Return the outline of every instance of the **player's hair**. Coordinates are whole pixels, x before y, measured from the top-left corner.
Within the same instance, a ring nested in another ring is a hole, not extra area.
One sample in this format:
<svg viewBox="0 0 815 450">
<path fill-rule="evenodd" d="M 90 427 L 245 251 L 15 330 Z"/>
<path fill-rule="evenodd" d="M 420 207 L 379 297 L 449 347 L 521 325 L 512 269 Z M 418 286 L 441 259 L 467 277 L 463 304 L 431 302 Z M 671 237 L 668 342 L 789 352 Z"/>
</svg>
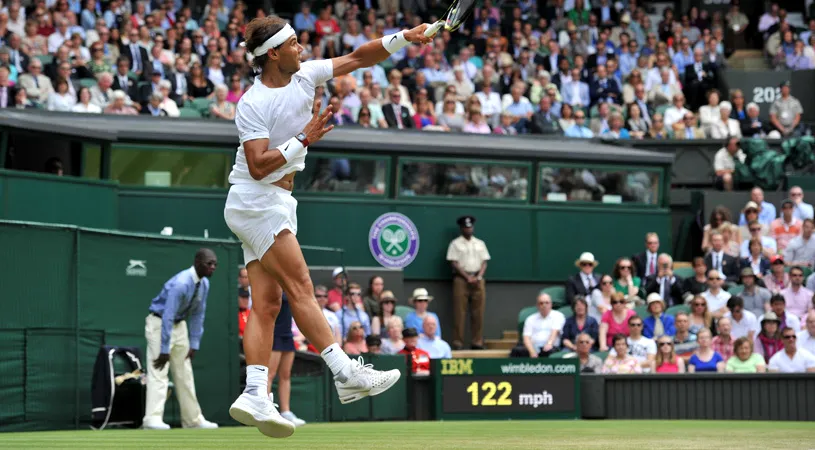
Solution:
<svg viewBox="0 0 815 450">
<path fill-rule="evenodd" d="M 288 23 L 283 19 L 276 16 L 269 16 L 265 17 L 252 19 L 246 27 L 245 34 L 246 48 L 248 53 L 253 53 L 255 49 L 260 47 L 271 37 L 283 28 Z M 263 55 L 254 57 L 251 63 L 254 68 L 261 70 L 265 65 L 268 60 L 268 55 Z"/>
</svg>

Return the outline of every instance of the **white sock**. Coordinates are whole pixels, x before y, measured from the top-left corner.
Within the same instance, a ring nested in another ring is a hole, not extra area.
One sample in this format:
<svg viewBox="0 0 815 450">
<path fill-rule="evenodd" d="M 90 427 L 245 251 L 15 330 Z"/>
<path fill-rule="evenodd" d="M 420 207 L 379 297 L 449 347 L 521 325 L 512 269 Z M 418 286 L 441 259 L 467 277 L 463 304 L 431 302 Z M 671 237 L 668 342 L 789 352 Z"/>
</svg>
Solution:
<svg viewBox="0 0 815 450">
<path fill-rule="evenodd" d="M 335 343 L 324 349 L 321 355 L 322 357 L 334 375 L 335 379 L 341 382 L 346 382 L 350 374 L 350 359 L 337 343 Z"/>
<path fill-rule="evenodd" d="M 246 369 L 246 387 L 244 392 L 253 395 L 265 396 L 267 392 L 268 376 L 268 367 L 261 365 L 248 365 Z"/>
</svg>

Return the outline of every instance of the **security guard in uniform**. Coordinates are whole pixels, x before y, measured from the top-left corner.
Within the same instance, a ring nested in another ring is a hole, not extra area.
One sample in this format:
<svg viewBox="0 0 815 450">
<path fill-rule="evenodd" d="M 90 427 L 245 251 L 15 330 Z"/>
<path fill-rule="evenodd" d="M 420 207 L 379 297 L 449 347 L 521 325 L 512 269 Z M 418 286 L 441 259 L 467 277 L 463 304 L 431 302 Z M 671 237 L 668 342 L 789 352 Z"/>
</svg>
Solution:
<svg viewBox="0 0 815 450">
<path fill-rule="evenodd" d="M 485 243 L 473 235 L 475 219 L 473 216 L 462 216 L 457 221 L 461 235 L 450 242 L 448 249 L 447 258 L 453 268 L 453 297 L 454 321 L 453 348 L 457 350 L 463 348 L 464 329 L 468 305 L 470 309 L 472 349 L 483 349 L 483 338 L 482 334 L 486 293 L 484 276 L 490 256 Z"/>
</svg>

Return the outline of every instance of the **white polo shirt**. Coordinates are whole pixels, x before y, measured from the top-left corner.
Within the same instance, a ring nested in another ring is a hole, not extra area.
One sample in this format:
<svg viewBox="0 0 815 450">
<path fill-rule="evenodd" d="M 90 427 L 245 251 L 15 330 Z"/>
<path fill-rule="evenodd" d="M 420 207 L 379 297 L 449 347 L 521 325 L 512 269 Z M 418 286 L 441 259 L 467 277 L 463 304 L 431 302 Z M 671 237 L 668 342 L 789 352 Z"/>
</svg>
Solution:
<svg viewBox="0 0 815 450">
<path fill-rule="evenodd" d="M 755 336 L 760 330 L 760 323 L 755 315 L 751 312 L 747 310 L 742 310 L 742 317 L 741 321 L 737 321 L 729 311 L 723 316 L 730 318 L 732 326 L 731 335 L 734 340 L 743 337 L 747 337 L 749 332 L 753 331 Z"/>
<path fill-rule="evenodd" d="M 531 338 L 532 344 L 535 349 L 540 349 L 544 347 L 548 341 L 553 331 L 561 332 L 565 323 L 565 316 L 558 311 L 552 310 L 545 319 L 539 312 L 532 315 L 527 318 L 524 323 L 523 336 Z M 560 345 L 560 335 L 554 342 L 555 347 Z M 534 357 L 537 355 L 529 355 Z"/>
<path fill-rule="evenodd" d="M 804 349 L 815 355 L 815 336 L 811 336 L 807 330 L 803 330 L 797 334 L 797 344 L 798 348 Z"/>
<path fill-rule="evenodd" d="M 727 302 L 731 297 L 731 294 L 723 289 L 720 289 L 719 293 L 715 295 L 708 290 L 704 291 L 701 295 L 705 298 L 707 302 L 708 310 L 712 313 L 726 306 Z"/>
<path fill-rule="evenodd" d="M 776 370 L 782 373 L 803 373 L 808 370 L 806 369 L 815 368 L 815 356 L 811 353 L 804 349 L 798 348 L 793 358 L 791 358 L 787 355 L 786 351 L 782 349 L 770 358 L 768 368 L 772 370 Z"/>
</svg>

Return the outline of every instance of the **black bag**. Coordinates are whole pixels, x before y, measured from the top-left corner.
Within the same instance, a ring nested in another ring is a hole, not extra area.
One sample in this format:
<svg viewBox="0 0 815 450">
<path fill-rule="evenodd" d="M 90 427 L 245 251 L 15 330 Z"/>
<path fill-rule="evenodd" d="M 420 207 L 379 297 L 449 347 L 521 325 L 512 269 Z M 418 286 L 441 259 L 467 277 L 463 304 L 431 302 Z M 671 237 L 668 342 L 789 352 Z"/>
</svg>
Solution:
<svg viewBox="0 0 815 450">
<path fill-rule="evenodd" d="M 144 371 L 140 362 L 141 356 L 140 349 L 133 347 L 103 346 L 98 353 L 94 368 L 91 391 L 92 397 L 92 428 L 99 430 L 112 425 L 130 428 L 137 428 L 141 427 L 144 414 L 146 389 Z M 114 364 L 118 361 L 124 363 L 127 369 L 117 371 Z"/>
</svg>

